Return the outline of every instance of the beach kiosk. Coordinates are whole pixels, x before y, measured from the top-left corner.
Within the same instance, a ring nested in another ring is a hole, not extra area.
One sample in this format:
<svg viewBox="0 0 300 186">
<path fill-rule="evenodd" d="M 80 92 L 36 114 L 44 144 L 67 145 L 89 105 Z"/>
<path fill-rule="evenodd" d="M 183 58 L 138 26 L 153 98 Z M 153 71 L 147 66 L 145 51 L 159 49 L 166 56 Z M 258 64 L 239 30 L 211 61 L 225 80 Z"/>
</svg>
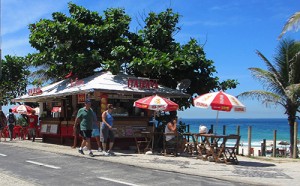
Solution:
<svg viewBox="0 0 300 186">
<path fill-rule="evenodd" d="M 82 107 L 86 99 L 91 99 L 93 107 L 97 115 L 99 121 L 101 121 L 101 113 L 106 110 L 107 104 L 113 104 L 115 108 L 113 113 L 114 119 L 115 141 L 115 148 L 128 149 L 135 146 L 133 131 L 134 128 L 143 128 L 151 130 L 153 128 L 148 124 L 153 113 L 148 110 L 143 110 L 132 106 L 134 101 L 143 97 L 157 94 L 169 98 L 181 98 L 185 99 L 191 96 L 180 91 L 159 85 L 155 79 L 139 78 L 123 74 L 114 75 L 110 72 L 101 72 L 83 79 L 69 78 L 60 81 L 41 88 L 35 88 L 28 90 L 28 94 L 15 98 L 15 102 L 39 102 L 40 114 L 41 134 L 44 142 L 63 144 L 71 144 L 73 141 L 73 128 L 77 110 Z"/>
</svg>

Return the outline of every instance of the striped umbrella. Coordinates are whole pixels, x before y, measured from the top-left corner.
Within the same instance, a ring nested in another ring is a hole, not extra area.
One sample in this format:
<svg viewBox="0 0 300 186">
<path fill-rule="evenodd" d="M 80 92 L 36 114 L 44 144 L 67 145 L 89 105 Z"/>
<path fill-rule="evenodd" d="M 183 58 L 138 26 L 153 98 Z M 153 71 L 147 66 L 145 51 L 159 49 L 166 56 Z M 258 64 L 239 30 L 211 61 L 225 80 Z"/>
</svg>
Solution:
<svg viewBox="0 0 300 186">
<path fill-rule="evenodd" d="M 179 106 L 174 102 L 166 98 L 156 95 L 153 96 L 145 97 L 138 100 L 134 102 L 134 106 L 142 109 L 146 109 L 158 111 L 174 111 L 178 110 Z"/>
<path fill-rule="evenodd" d="M 20 114 L 31 114 L 31 113 L 33 109 L 32 107 L 25 105 L 17 105 L 19 106 L 15 106 L 12 108 L 12 112 Z"/>
<path fill-rule="evenodd" d="M 218 91 L 220 92 L 207 93 L 199 96 L 193 99 L 194 106 L 200 108 L 207 108 L 211 107 L 212 110 L 217 110 L 216 127 L 217 128 L 218 121 L 218 117 L 219 111 L 224 111 L 228 112 L 232 110 L 232 109 L 236 112 L 245 112 L 246 110 L 246 108 L 236 97 L 229 94 L 222 92 L 224 91 Z M 216 128 L 215 131 L 216 133 Z"/>
</svg>

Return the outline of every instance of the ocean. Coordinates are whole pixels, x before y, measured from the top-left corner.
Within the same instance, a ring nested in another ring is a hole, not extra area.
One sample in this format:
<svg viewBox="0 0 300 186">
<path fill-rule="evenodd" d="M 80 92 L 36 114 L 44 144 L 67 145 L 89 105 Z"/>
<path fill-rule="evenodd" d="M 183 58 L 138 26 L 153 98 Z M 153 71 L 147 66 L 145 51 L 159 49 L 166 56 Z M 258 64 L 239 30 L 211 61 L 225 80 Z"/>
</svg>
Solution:
<svg viewBox="0 0 300 186">
<path fill-rule="evenodd" d="M 223 133 L 223 126 L 226 125 L 226 134 L 236 134 L 237 126 L 240 126 L 240 131 L 241 139 L 240 143 L 244 145 L 248 145 L 248 127 L 251 126 L 252 128 L 251 146 L 256 147 L 260 147 L 264 138 L 268 141 L 273 141 L 274 131 L 275 129 L 277 132 L 277 143 L 281 141 L 290 141 L 289 134 L 289 127 L 287 119 L 284 118 L 276 119 L 225 119 L 219 118 L 217 126 L 216 125 L 216 119 L 195 119 L 179 118 L 178 122 L 182 122 L 190 126 L 190 132 L 194 133 L 198 133 L 199 129 L 199 125 L 203 125 L 210 129 L 211 125 L 214 125 L 214 129 L 216 126 L 216 133 L 221 134 Z M 298 139 L 300 134 L 298 129 Z M 298 123 L 299 125 L 299 120 Z"/>
</svg>

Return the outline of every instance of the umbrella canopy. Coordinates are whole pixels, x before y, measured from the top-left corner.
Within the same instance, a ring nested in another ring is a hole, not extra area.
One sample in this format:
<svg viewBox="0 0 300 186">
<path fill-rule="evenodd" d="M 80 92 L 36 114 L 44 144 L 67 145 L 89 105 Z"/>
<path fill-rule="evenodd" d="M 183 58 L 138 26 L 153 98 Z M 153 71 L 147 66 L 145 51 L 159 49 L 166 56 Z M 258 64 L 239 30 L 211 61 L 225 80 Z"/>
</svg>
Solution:
<svg viewBox="0 0 300 186">
<path fill-rule="evenodd" d="M 40 109 L 41 108 L 38 107 L 34 108 L 34 109 L 36 113 L 34 114 L 39 115 L 40 113 Z"/>
<path fill-rule="evenodd" d="M 32 107 L 25 105 L 20 105 L 16 106 L 12 108 L 12 112 L 20 114 L 31 114 L 31 113 L 33 109 Z"/>
<path fill-rule="evenodd" d="M 151 96 L 142 98 L 134 102 L 134 106 L 142 109 L 146 109 L 158 111 L 173 111 L 178 110 L 179 106 L 174 102 L 166 98 L 156 95 L 155 96 Z"/>
<path fill-rule="evenodd" d="M 211 107 L 212 110 L 217 110 L 216 127 L 217 128 L 218 121 L 218 117 L 219 111 L 224 111 L 228 112 L 232 110 L 232 109 L 237 112 L 245 112 L 246 110 L 246 108 L 236 97 L 223 92 L 224 91 L 218 91 L 220 92 L 207 93 L 194 98 L 193 102 L 195 107 L 203 108 L 207 109 L 207 108 Z M 215 131 L 216 133 L 216 128 Z"/>
<path fill-rule="evenodd" d="M 221 111 L 226 111 L 228 112 L 234 109 L 234 111 L 239 112 L 245 112 L 246 108 L 236 97 L 223 92 L 224 91 L 220 91 L 218 92 L 208 93 L 203 95 L 197 96 L 199 97 L 194 98 L 193 102 L 195 107 L 203 108 L 207 108 L 211 107 L 211 109 Z"/>
</svg>

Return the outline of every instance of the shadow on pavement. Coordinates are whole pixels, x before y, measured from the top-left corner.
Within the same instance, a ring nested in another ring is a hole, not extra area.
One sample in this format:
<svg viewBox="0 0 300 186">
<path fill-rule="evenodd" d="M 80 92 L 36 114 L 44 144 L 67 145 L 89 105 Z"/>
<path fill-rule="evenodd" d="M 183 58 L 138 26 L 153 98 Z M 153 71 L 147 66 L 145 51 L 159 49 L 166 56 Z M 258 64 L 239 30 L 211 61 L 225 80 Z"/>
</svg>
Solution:
<svg viewBox="0 0 300 186">
<path fill-rule="evenodd" d="M 272 167 L 277 165 L 270 163 L 255 162 L 241 161 L 239 161 L 239 166 L 255 167 Z"/>
</svg>

